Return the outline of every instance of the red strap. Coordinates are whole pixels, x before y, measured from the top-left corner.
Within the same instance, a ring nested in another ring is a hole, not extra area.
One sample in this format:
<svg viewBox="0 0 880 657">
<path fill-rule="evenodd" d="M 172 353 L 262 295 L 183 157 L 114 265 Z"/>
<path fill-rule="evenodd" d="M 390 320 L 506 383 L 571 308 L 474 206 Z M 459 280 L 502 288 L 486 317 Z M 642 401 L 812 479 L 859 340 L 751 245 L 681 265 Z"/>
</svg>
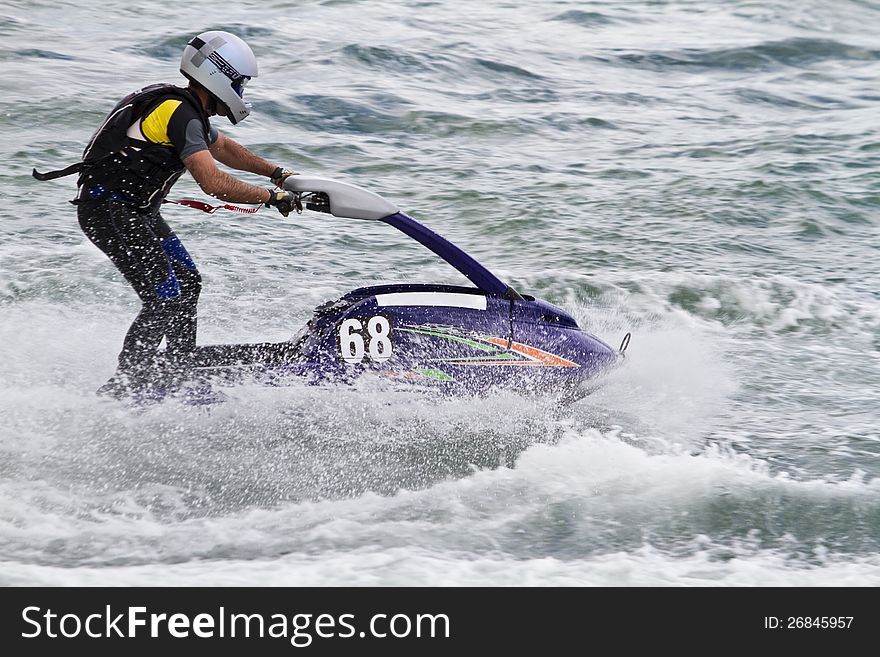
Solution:
<svg viewBox="0 0 880 657">
<path fill-rule="evenodd" d="M 228 204 L 213 206 L 201 201 L 185 199 L 186 200 L 175 200 L 165 199 L 164 203 L 172 203 L 194 208 L 210 214 L 215 212 L 220 209 L 224 209 L 234 211 L 245 213 L 255 213 L 259 210 L 261 206 L 246 208 Z"/>
</svg>

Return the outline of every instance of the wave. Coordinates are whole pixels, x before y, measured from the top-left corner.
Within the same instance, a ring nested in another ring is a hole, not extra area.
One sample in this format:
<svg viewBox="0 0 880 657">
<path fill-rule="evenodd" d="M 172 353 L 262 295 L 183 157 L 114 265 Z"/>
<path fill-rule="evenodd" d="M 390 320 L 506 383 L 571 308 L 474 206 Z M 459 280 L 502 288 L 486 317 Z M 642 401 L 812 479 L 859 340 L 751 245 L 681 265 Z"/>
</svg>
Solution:
<svg viewBox="0 0 880 657">
<path fill-rule="evenodd" d="M 603 27 L 611 24 L 617 23 L 618 19 L 599 12 L 578 10 L 569 10 L 553 17 L 550 20 L 570 23 L 589 28 Z"/>
<path fill-rule="evenodd" d="M 0 52 L 0 61 L 11 61 L 30 58 L 45 59 L 68 61 L 74 61 L 76 57 L 63 53 L 42 49 L 30 48 L 28 49 L 22 49 L 7 53 Z"/>
<path fill-rule="evenodd" d="M 251 452 L 225 438 L 230 459 L 244 459 L 240 466 L 223 470 L 226 487 L 208 491 L 198 479 L 182 479 L 174 472 L 190 461 L 189 473 L 209 475 L 216 463 L 183 459 L 193 447 L 185 445 L 176 465 L 164 454 L 155 455 L 152 475 L 129 473 L 127 483 L 109 481 L 96 470 L 58 482 L 32 479 L 24 485 L 7 476 L 0 488 L 4 573 L 14 561 L 34 573 L 38 567 L 104 567 L 130 569 L 189 563 L 190 575 L 204 559 L 221 564 L 309 559 L 308 555 L 370 555 L 377 545 L 401 555 L 469 555 L 454 561 L 517 561 L 537 566 L 547 560 L 571 564 L 586 578 L 606 560 L 649 554 L 670 565 L 702 562 L 714 575 L 693 580 L 736 579 L 736 567 L 783 559 L 792 571 L 820 570 L 844 563 L 871 563 L 880 548 L 876 519 L 880 509 L 880 482 L 856 471 L 847 479 L 794 479 L 786 473 L 771 473 L 763 462 L 713 445 L 698 454 L 670 446 L 650 452 L 630 444 L 618 431 L 565 430 L 557 442 L 528 446 L 515 460 L 515 467 L 474 468 L 465 476 L 442 480 L 423 490 L 399 488 L 392 494 L 365 492 L 341 499 L 316 499 L 211 509 L 213 496 L 225 495 L 233 501 L 244 489 Z M 358 466 L 348 462 L 347 477 L 357 476 Z M 275 469 L 286 470 L 291 461 L 276 462 Z M 201 446 L 206 455 L 225 448 Z M 290 436 L 275 439 L 295 444 Z M 359 468 L 373 467 L 368 459 Z"/>
<path fill-rule="evenodd" d="M 367 46 L 359 44 L 350 44 L 340 49 L 344 59 L 350 63 L 360 64 L 385 73 L 397 73 L 423 75 L 430 73 L 436 76 L 464 79 L 474 76 L 490 79 L 495 82 L 520 80 L 528 82 L 543 79 L 543 76 L 519 66 L 488 57 L 477 57 L 435 52 L 408 52 L 401 49 L 384 46 Z"/>
<path fill-rule="evenodd" d="M 855 557 L 825 554 L 820 564 L 796 562 L 783 550 L 729 549 L 721 553 L 708 549 L 679 558 L 647 545 L 629 553 L 619 552 L 577 560 L 553 558 L 517 559 L 494 555 L 455 559 L 439 550 L 376 546 L 364 546 L 351 555 L 343 551 L 324 552 L 319 556 L 297 552 L 260 560 L 215 558 L 172 563 L 133 565 L 115 564 L 81 565 L 74 569 L 56 566 L 11 562 L 0 563 L 0 584 L 7 586 L 295 586 L 387 586 L 642 587 L 877 587 L 880 583 L 880 558 L 871 555 Z"/>
<path fill-rule="evenodd" d="M 618 65 L 654 71 L 663 71 L 673 69 L 683 69 L 703 72 L 707 69 L 727 71 L 767 71 L 785 67 L 805 68 L 817 63 L 827 61 L 868 62 L 880 59 L 880 50 L 853 46 L 830 39 L 810 38 L 792 38 L 743 47 L 715 49 L 688 49 L 660 52 L 629 52 L 604 56 L 591 55 L 583 58 Z"/>
<path fill-rule="evenodd" d="M 179 60 L 185 46 L 194 35 L 189 32 L 179 32 L 158 40 L 152 43 L 140 44 L 128 47 L 128 51 L 153 58 L 171 61 Z M 212 26 L 210 29 L 230 32 L 239 36 L 247 42 L 257 43 L 271 35 L 273 30 L 244 23 L 232 23 Z"/>
</svg>

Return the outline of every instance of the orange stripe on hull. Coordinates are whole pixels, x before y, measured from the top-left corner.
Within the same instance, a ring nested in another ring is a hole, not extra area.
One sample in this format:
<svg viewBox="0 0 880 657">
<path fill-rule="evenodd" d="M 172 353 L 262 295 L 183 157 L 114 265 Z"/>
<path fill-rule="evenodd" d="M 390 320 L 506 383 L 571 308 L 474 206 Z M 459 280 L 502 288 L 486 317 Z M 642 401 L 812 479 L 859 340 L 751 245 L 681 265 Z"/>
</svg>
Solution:
<svg viewBox="0 0 880 657">
<path fill-rule="evenodd" d="M 538 367 L 549 366 L 541 362 L 533 360 L 523 361 L 508 360 L 504 361 L 500 360 L 494 360 L 492 361 L 481 361 L 453 362 L 443 361 L 445 365 L 454 366 L 462 365 L 463 366 L 515 366 Z"/>
<path fill-rule="evenodd" d="M 531 364 L 543 366 L 560 367 L 579 367 L 578 364 L 550 353 L 534 347 L 513 341 L 510 343 L 510 347 L 513 351 L 530 359 Z M 493 344 L 507 348 L 508 344 L 507 340 L 495 337 L 489 337 L 484 339 Z M 507 364 L 526 364 L 521 362 L 519 363 L 504 363 Z"/>
</svg>

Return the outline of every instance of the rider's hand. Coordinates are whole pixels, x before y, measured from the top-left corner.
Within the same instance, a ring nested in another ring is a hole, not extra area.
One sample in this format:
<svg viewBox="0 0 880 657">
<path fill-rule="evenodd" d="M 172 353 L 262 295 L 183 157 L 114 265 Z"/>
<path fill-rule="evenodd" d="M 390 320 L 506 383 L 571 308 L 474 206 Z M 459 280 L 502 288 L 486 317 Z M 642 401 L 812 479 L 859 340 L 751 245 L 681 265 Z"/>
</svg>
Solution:
<svg viewBox="0 0 880 657">
<path fill-rule="evenodd" d="M 264 203 L 268 207 L 276 207 L 281 214 L 286 217 L 293 211 L 301 214 L 303 209 L 301 200 L 298 194 L 285 190 L 283 191 L 268 189 L 270 196 L 269 200 Z"/>
<path fill-rule="evenodd" d="M 270 176 L 270 181 L 274 184 L 281 189 L 286 178 L 292 175 L 299 175 L 295 171 L 284 169 L 279 166 L 274 171 Z"/>
</svg>

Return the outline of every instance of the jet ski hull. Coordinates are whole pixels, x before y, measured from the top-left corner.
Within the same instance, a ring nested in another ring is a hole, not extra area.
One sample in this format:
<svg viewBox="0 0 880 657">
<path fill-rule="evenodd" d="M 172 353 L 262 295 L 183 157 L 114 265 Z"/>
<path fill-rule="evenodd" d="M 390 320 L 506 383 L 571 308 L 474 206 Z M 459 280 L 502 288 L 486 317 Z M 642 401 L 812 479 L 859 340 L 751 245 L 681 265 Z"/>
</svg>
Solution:
<svg viewBox="0 0 880 657">
<path fill-rule="evenodd" d="M 160 358 L 154 380 L 169 388 L 186 381 L 236 382 L 247 379 L 270 385 L 283 385 L 302 378 L 312 383 L 350 384 L 365 376 L 441 390 L 453 394 L 482 394 L 493 390 L 509 389 L 521 392 L 562 391 L 577 389 L 618 363 L 623 356 L 596 336 L 582 329 L 564 311 L 542 300 L 528 298 L 508 300 L 490 297 L 473 288 L 409 284 L 360 288 L 320 307 L 300 334 L 286 342 L 199 346 L 193 353 L 172 363 Z"/>
</svg>

